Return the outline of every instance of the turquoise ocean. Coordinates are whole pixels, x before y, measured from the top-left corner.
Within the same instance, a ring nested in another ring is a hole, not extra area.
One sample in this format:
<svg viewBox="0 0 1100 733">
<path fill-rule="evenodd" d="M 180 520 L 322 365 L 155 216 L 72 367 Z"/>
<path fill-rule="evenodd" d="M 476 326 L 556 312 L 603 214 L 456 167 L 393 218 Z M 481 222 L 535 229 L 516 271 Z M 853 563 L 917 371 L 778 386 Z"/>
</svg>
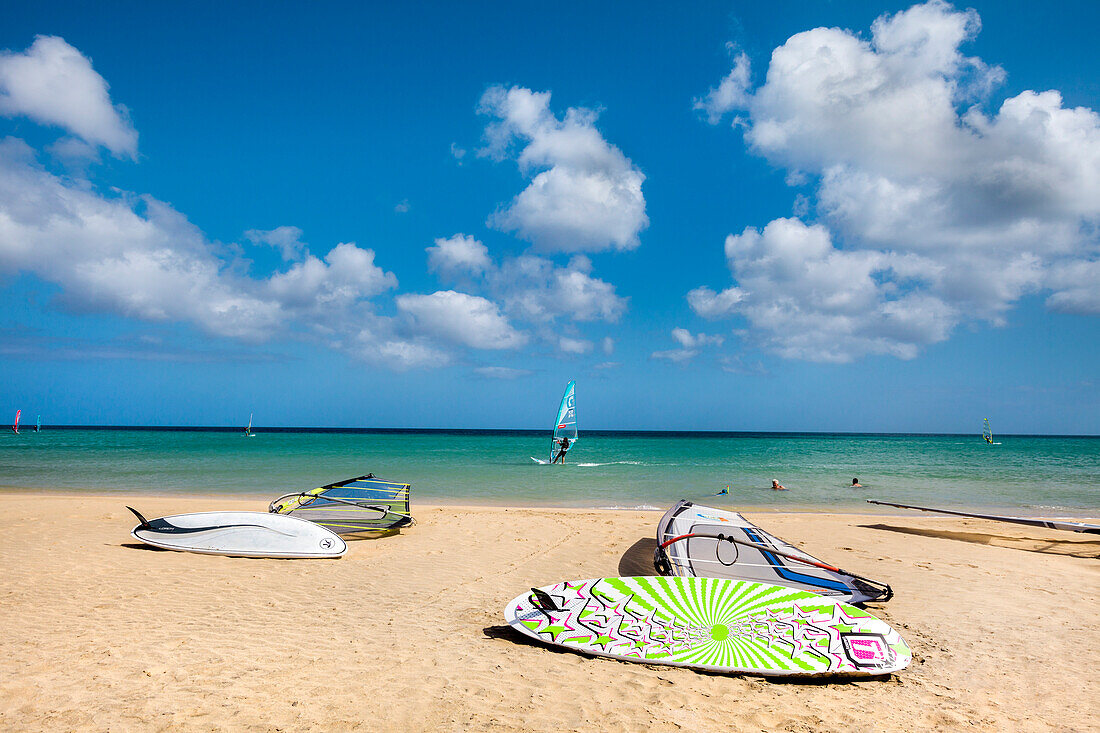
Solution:
<svg viewBox="0 0 1100 733">
<path fill-rule="evenodd" d="M 412 483 L 412 502 L 528 506 L 665 509 L 679 498 L 708 499 L 713 505 L 761 510 L 818 509 L 876 511 L 865 498 L 944 507 L 993 509 L 1048 516 L 1100 516 L 1100 437 L 999 436 L 1000 445 L 985 445 L 980 435 L 943 435 L 583 432 L 564 466 L 537 465 L 531 457 L 546 459 L 551 442 L 546 432 L 508 431 L 258 429 L 254 438 L 243 437 L 238 429 L 45 428 L 40 432 L 5 433 L 0 439 L 0 489 L 100 493 L 210 494 L 268 498 L 371 472 L 384 478 Z M 779 492 L 768 489 L 773 478 L 791 490 Z M 729 496 L 708 498 L 729 485 Z M 852 477 L 858 477 L 864 488 L 850 488 Z"/>
</svg>

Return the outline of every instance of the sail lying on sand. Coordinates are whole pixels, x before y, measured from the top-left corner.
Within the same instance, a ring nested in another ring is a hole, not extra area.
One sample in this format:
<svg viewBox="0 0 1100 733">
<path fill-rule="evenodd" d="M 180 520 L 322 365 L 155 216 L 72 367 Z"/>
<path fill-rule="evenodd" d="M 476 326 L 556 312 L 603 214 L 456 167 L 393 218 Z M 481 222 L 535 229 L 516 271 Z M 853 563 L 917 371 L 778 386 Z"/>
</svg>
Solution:
<svg viewBox="0 0 1100 733">
<path fill-rule="evenodd" d="M 271 513 L 290 514 L 312 521 L 340 534 L 397 528 L 409 525 L 414 521 L 410 514 L 410 484 L 377 479 L 372 473 L 306 491 L 287 494 L 272 501 L 268 508 Z"/>
<path fill-rule="evenodd" d="M 662 517 L 658 527 L 654 565 L 662 575 L 725 578 L 773 584 L 804 590 L 849 603 L 889 600 L 894 595 L 888 585 L 844 571 L 821 561 L 756 526 L 737 513 L 694 504 L 682 499 Z"/>
<path fill-rule="evenodd" d="M 1100 534 L 1100 525 L 1069 521 L 973 513 L 946 509 L 933 508 L 871 500 L 865 500 L 869 503 L 880 505 L 973 518 L 1069 531 L 1094 534 Z"/>
</svg>

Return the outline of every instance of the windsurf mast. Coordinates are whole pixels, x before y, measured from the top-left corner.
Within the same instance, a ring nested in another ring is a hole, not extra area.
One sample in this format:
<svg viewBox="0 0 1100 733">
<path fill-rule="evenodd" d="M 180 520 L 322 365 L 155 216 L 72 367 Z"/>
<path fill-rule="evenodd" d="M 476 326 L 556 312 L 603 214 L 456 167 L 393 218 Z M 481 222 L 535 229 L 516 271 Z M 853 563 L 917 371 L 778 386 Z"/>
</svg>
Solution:
<svg viewBox="0 0 1100 733">
<path fill-rule="evenodd" d="M 550 461 L 553 462 L 558 448 L 564 439 L 568 439 L 571 444 L 576 442 L 578 435 L 575 402 L 575 380 L 569 382 L 562 397 L 557 414 L 550 449 Z"/>
<path fill-rule="evenodd" d="M 1043 527 L 1068 531 L 1096 534 L 1100 534 L 1100 525 L 1096 525 L 1078 522 L 1052 520 L 1033 518 L 982 514 L 943 509 L 900 504 L 873 500 L 866 500 L 868 503 L 951 515 L 1032 526 Z"/>
</svg>

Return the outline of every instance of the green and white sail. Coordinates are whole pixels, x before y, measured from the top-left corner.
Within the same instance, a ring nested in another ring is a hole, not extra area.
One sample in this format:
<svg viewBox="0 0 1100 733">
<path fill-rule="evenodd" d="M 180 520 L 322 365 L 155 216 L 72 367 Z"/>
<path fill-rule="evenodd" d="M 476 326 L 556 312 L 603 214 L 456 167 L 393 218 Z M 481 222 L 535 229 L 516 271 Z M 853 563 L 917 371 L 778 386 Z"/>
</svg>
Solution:
<svg viewBox="0 0 1100 733">
<path fill-rule="evenodd" d="M 563 439 L 567 438 L 571 444 L 577 440 L 578 436 L 575 400 L 575 381 L 570 381 L 566 388 L 558 409 L 550 450 L 550 459 L 552 462 Z"/>
<path fill-rule="evenodd" d="M 387 481 L 368 474 L 305 491 L 286 494 L 275 499 L 269 504 L 269 512 L 294 515 L 322 525 L 339 534 L 345 534 L 363 531 L 393 529 L 411 525 L 414 521 L 410 513 L 410 485 L 402 482 Z"/>
<path fill-rule="evenodd" d="M 990 426 L 989 419 L 985 417 L 984 421 L 983 432 L 983 437 L 986 443 L 993 444 L 993 437 Z"/>
</svg>

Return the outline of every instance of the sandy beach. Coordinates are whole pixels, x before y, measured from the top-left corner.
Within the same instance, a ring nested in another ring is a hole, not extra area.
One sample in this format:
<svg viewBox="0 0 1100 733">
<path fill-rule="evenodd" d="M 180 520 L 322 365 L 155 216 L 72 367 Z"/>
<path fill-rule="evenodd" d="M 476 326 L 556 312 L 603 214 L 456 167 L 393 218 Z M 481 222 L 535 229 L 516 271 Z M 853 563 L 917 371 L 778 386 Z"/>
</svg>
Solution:
<svg viewBox="0 0 1100 733">
<path fill-rule="evenodd" d="M 653 573 L 650 561 L 658 512 L 413 506 L 418 525 L 391 536 L 353 541 L 340 560 L 241 559 L 159 551 L 132 541 L 130 503 L 150 517 L 190 511 L 264 508 L 260 500 L 135 496 L 74 497 L 43 493 L 5 495 L 6 510 L 0 518 L 0 550 L 5 561 L 0 614 L 7 632 L 0 643 L 0 728 L 25 731 L 94 730 L 607 730 L 856 731 L 976 728 L 983 730 L 1095 730 L 1100 707 L 1098 605 L 1100 590 L 1100 537 L 972 520 L 919 515 L 749 514 L 764 527 L 832 563 L 891 583 L 897 597 L 869 608 L 900 631 L 914 651 L 914 664 L 896 676 L 855 681 L 807 682 L 712 674 L 587 657 L 532 643 L 503 624 L 502 606 L 524 589 L 565 579 Z"/>
</svg>

